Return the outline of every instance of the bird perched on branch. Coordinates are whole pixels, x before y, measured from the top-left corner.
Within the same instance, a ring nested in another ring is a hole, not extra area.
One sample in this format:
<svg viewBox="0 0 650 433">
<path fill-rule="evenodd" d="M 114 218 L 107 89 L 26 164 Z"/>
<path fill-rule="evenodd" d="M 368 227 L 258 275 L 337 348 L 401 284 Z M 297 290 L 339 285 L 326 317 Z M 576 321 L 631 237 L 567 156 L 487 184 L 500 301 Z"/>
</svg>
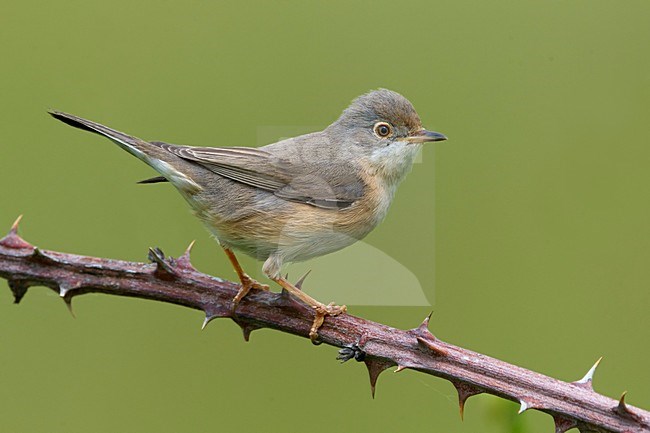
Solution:
<svg viewBox="0 0 650 433">
<path fill-rule="evenodd" d="M 326 305 L 312 298 L 280 275 L 283 263 L 301 261 L 339 250 L 366 236 L 385 217 L 398 185 L 408 172 L 422 143 L 446 140 L 445 135 L 424 129 L 418 115 L 410 102 L 398 93 L 383 88 L 357 97 L 337 120 L 322 131 L 284 140 L 258 148 L 242 147 L 204 147 L 182 146 L 155 141 L 145 141 L 83 118 L 53 110 L 48 112 L 55 118 L 69 125 L 104 136 L 155 169 L 161 176 L 146 180 L 141 183 L 169 182 L 174 185 L 219 242 L 232 264 L 241 282 L 241 287 L 233 302 L 233 311 L 251 289 L 268 290 L 268 286 L 255 281 L 244 272 L 232 250 L 238 250 L 264 262 L 263 271 L 269 278 L 314 309 L 315 317 L 310 332 L 311 341 L 317 340 L 317 333 L 326 316 L 335 316 L 346 312 L 346 307 L 333 304 Z"/>
</svg>

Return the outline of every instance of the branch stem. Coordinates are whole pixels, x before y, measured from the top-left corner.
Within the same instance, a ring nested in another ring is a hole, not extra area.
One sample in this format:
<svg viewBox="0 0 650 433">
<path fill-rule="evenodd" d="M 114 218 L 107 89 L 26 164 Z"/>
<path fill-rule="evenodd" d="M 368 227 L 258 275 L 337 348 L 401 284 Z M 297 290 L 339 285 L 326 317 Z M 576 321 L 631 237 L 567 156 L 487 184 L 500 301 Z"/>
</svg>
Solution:
<svg viewBox="0 0 650 433">
<path fill-rule="evenodd" d="M 568 383 L 441 341 L 428 331 L 428 317 L 419 327 L 409 330 L 400 330 L 345 313 L 335 317 L 327 317 L 319 332 L 320 342 L 341 348 L 339 360 L 355 359 L 368 365 L 373 392 L 378 374 L 393 366 L 400 370 L 407 368 L 451 380 L 458 391 L 461 413 L 466 399 L 480 393 L 488 393 L 520 403 L 521 411 L 535 409 L 551 414 L 555 420 L 557 433 L 576 427 L 582 431 L 613 432 L 650 432 L 650 412 L 626 404 L 623 396 L 619 401 L 597 394 L 591 386 L 593 367 L 581 381 Z M 103 293 L 111 295 L 135 297 L 176 304 L 203 311 L 206 316 L 205 324 L 218 317 L 229 317 L 242 327 L 246 340 L 254 329 L 268 328 L 308 338 L 314 314 L 313 309 L 298 302 L 286 292 L 278 293 L 255 290 L 241 301 L 234 316 L 231 312 L 231 303 L 239 288 L 237 284 L 198 272 L 190 263 L 190 248 L 178 259 L 166 258 L 159 249 L 150 249 L 149 258 L 154 263 L 137 263 L 46 251 L 33 246 L 17 235 L 17 221 L 7 236 L 0 241 L 0 277 L 7 279 L 16 301 L 20 301 L 30 286 L 46 286 L 56 291 L 70 307 L 73 297 L 87 293 Z"/>
</svg>

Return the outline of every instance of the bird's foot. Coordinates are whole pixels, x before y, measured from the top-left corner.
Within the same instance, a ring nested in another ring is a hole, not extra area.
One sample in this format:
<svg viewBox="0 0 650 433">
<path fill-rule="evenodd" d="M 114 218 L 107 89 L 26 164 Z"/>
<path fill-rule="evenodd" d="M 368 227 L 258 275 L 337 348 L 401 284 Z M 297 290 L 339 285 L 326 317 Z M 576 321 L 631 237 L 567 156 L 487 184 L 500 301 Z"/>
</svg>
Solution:
<svg viewBox="0 0 650 433">
<path fill-rule="evenodd" d="M 318 337 L 318 330 L 323 324 L 326 316 L 337 316 L 347 312 L 347 306 L 339 306 L 332 303 L 326 305 L 316 300 L 300 289 L 306 275 L 299 280 L 299 281 L 295 286 L 285 278 L 279 277 L 270 277 L 283 288 L 301 301 L 312 308 L 315 313 L 315 317 L 309 332 L 309 337 L 313 344 L 320 344 Z"/>
<path fill-rule="evenodd" d="M 344 305 L 340 306 L 333 303 L 326 305 L 319 303 L 313 306 L 315 313 L 315 317 L 310 330 L 309 335 L 310 340 L 315 344 L 319 344 L 318 337 L 318 330 L 322 325 L 326 316 L 337 316 L 347 312 L 347 307 Z"/>
<path fill-rule="evenodd" d="M 269 290 L 269 286 L 265 284 L 260 283 L 246 274 L 247 273 L 243 273 L 240 277 L 241 283 L 241 287 L 236 295 L 233 299 L 231 309 L 231 313 L 234 314 L 237 307 L 242 299 L 249 293 L 251 289 L 255 289 L 267 291 Z"/>
</svg>

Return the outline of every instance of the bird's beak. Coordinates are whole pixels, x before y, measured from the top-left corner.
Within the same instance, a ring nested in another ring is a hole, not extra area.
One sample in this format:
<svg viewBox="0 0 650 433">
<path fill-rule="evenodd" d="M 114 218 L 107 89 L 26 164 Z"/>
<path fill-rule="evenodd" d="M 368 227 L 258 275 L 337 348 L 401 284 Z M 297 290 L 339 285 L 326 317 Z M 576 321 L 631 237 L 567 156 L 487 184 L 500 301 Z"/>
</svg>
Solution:
<svg viewBox="0 0 650 433">
<path fill-rule="evenodd" d="M 417 131 L 410 134 L 404 140 L 410 143 L 422 143 L 427 142 L 444 141 L 448 138 L 443 134 L 436 132 L 422 129 Z"/>
</svg>

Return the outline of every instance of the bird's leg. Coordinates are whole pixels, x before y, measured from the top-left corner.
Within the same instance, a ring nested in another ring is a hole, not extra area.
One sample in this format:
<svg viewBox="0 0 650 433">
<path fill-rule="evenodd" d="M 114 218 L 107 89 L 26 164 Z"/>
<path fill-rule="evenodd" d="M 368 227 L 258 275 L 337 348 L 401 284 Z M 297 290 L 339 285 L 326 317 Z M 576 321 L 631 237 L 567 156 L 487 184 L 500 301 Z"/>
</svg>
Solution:
<svg viewBox="0 0 650 433">
<path fill-rule="evenodd" d="M 244 272 L 233 251 L 229 247 L 222 246 L 223 249 L 231 263 L 241 282 L 241 288 L 233 299 L 231 310 L 233 314 L 239 303 L 248 293 L 252 289 L 269 290 L 269 286 L 261 283 L 253 279 Z"/>
<path fill-rule="evenodd" d="M 281 276 L 272 278 L 276 283 L 306 304 L 313 308 L 315 312 L 315 318 L 309 333 L 309 337 L 314 344 L 317 340 L 318 336 L 318 330 L 323 323 L 326 316 L 336 316 L 346 312 L 347 308 L 345 305 L 341 306 L 336 305 L 333 303 L 326 305 L 316 300 L 310 296 Z"/>
</svg>

